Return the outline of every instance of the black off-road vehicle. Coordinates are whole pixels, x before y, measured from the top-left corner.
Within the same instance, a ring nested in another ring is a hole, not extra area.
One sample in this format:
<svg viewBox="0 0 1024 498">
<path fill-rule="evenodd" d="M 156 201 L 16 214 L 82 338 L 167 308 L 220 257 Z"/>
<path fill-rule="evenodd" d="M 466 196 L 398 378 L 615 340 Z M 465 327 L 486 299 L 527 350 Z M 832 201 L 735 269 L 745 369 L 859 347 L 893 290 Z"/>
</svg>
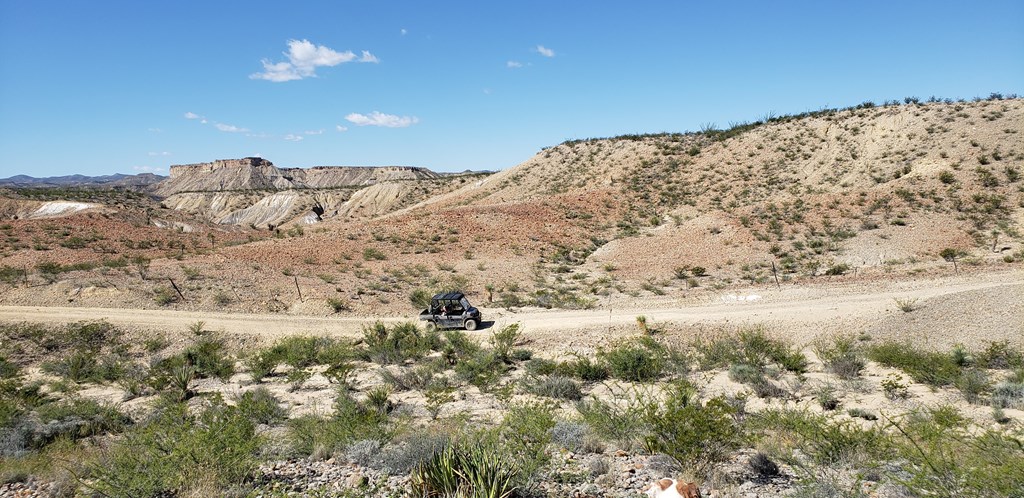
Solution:
<svg viewBox="0 0 1024 498">
<path fill-rule="evenodd" d="M 450 292 L 438 294 L 432 297 L 430 306 L 422 311 L 419 316 L 420 320 L 426 321 L 440 328 L 464 328 L 469 331 L 476 330 L 481 323 L 482 315 L 478 309 L 471 306 L 462 292 Z"/>
</svg>

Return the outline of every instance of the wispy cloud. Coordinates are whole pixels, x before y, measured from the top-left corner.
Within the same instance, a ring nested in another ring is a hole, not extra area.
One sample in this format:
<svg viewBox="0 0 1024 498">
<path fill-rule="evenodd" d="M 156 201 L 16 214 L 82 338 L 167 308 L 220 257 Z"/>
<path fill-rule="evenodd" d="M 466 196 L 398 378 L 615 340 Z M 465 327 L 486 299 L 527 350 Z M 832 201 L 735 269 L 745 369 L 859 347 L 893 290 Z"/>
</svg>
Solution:
<svg viewBox="0 0 1024 498">
<path fill-rule="evenodd" d="M 403 28 L 400 30 L 400 34 L 403 36 L 407 35 L 408 32 L 407 29 Z"/>
<path fill-rule="evenodd" d="M 319 130 L 310 130 L 304 131 L 305 136 L 306 135 L 322 135 L 324 132 L 323 128 Z"/>
<path fill-rule="evenodd" d="M 284 82 L 316 76 L 316 67 L 332 67 L 344 63 L 356 61 L 361 62 L 376 63 L 380 60 L 368 51 L 362 51 L 362 55 L 358 56 L 352 51 L 339 52 L 322 45 L 316 45 L 306 39 L 300 40 L 291 39 L 287 42 L 289 50 L 283 54 L 289 59 L 283 62 L 273 62 L 267 59 L 261 61 L 265 71 L 249 75 L 251 79 L 260 79 L 275 82 Z"/>
<path fill-rule="evenodd" d="M 250 129 L 238 127 L 233 125 L 221 123 L 216 123 L 214 126 L 219 130 L 225 132 L 237 133 L 248 132 Z"/>
<path fill-rule="evenodd" d="M 549 48 L 547 48 L 542 45 L 537 45 L 536 51 L 543 56 L 548 57 L 555 57 L 555 51 Z"/>
<path fill-rule="evenodd" d="M 192 112 L 186 112 L 184 115 L 185 119 L 194 120 L 198 119 L 202 119 L 202 116 L 199 115 Z"/>
<path fill-rule="evenodd" d="M 160 128 L 148 128 L 148 130 L 146 131 L 153 133 L 161 133 L 164 131 Z"/>
<path fill-rule="evenodd" d="M 148 155 L 152 157 L 161 156 L 170 156 L 171 154 L 170 152 L 164 151 L 162 152 L 148 152 Z"/>
<path fill-rule="evenodd" d="M 400 128 L 410 126 L 419 122 L 417 117 L 391 115 L 382 113 L 377 111 L 374 111 L 367 115 L 356 113 L 352 113 L 344 117 L 350 122 L 359 126 L 374 126 L 394 128 Z"/>
<path fill-rule="evenodd" d="M 152 173 L 157 174 L 166 172 L 165 169 L 161 167 L 157 167 L 145 165 L 140 165 L 136 166 L 133 166 L 132 169 L 137 172 L 144 173 Z"/>
<path fill-rule="evenodd" d="M 348 131 L 348 128 L 344 126 L 340 125 L 336 125 L 336 127 L 335 127 L 338 132 L 343 132 Z"/>
<path fill-rule="evenodd" d="M 519 68 L 523 67 L 523 65 L 520 61 L 510 60 L 506 62 L 506 67 L 511 69 L 514 68 Z"/>
<path fill-rule="evenodd" d="M 302 135 L 288 134 L 284 137 L 284 140 L 288 141 L 297 142 L 301 141 L 305 138 Z"/>
</svg>

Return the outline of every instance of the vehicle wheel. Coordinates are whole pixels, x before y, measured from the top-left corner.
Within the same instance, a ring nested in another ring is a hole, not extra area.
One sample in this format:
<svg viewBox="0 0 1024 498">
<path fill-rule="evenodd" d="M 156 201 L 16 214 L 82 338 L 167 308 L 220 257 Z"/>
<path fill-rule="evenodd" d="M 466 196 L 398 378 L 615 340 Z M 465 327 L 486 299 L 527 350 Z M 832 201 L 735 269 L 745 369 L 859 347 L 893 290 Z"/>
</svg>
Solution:
<svg viewBox="0 0 1024 498">
<path fill-rule="evenodd" d="M 477 324 L 476 320 L 472 319 L 468 319 L 465 323 L 465 329 L 468 331 L 472 331 L 476 330 L 478 324 Z"/>
</svg>

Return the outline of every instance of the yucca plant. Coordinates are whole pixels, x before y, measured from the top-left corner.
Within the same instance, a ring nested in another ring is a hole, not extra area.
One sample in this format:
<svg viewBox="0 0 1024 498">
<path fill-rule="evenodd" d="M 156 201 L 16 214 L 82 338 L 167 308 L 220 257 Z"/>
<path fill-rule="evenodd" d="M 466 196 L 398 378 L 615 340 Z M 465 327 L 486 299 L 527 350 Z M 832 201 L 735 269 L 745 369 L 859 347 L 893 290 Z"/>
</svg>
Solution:
<svg viewBox="0 0 1024 498">
<path fill-rule="evenodd" d="M 169 380 L 174 393 L 179 401 L 184 401 L 188 399 L 193 395 L 190 386 L 196 375 L 196 368 L 190 365 L 186 364 L 173 370 Z"/>
<path fill-rule="evenodd" d="M 520 474 L 518 466 L 513 462 L 503 461 L 495 445 L 478 443 L 466 445 L 454 444 L 450 445 L 416 468 L 412 474 L 412 484 L 414 496 L 426 498 L 509 498 L 518 488 L 516 483 Z"/>
</svg>

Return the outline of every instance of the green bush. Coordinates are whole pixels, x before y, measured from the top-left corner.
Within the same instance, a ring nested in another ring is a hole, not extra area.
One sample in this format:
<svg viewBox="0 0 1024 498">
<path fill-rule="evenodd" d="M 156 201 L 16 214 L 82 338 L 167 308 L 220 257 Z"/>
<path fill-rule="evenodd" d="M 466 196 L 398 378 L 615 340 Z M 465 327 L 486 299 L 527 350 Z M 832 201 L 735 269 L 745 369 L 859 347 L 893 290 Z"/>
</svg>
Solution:
<svg viewBox="0 0 1024 498">
<path fill-rule="evenodd" d="M 649 420 L 658 408 L 658 400 L 650 393 L 644 390 L 631 389 L 613 393 L 612 402 L 594 397 L 578 402 L 575 407 L 587 425 L 600 437 L 616 441 L 625 448 L 641 444 L 650 431 Z"/>
<path fill-rule="evenodd" d="M 436 335 L 422 332 L 416 324 L 411 322 L 404 322 L 387 327 L 381 322 L 377 322 L 373 325 L 362 328 L 365 347 L 364 358 L 382 364 L 394 364 L 403 362 L 409 359 L 419 359 L 432 349 L 438 346 L 439 341 Z"/>
<path fill-rule="evenodd" d="M 994 369 L 1024 368 L 1024 353 L 1010 345 L 1008 341 L 992 342 L 982 351 L 976 355 L 978 366 L 985 368 Z"/>
<path fill-rule="evenodd" d="M 608 378 L 610 374 L 608 366 L 602 362 L 598 361 L 594 361 L 587 357 L 578 354 L 573 362 L 569 362 L 568 367 L 574 376 L 586 382 L 593 382 L 602 381 Z"/>
<path fill-rule="evenodd" d="M 221 494 L 229 486 L 239 484 L 251 477 L 257 466 L 256 454 L 263 439 L 255 434 L 253 423 L 237 409 L 215 401 L 197 415 L 191 414 L 184 404 L 174 404 L 158 409 L 149 420 L 131 430 L 109 450 L 102 462 L 91 470 L 92 487 L 104 496 L 115 497 L 143 497 L 176 496 L 194 494 Z"/>
<path fill-rule="evenodd" d="M 815 352 L 828 370 L 843 379 L 850 379 L 857 378 L 866 365 L 861 349 L 857 344 L 856 339 L 851 336 L 838 336 L 833 339 L 831 343 L 821 342 L 815 346 Z"/>
<path fill-rule="evenodd" d="M 555 399 L 575 401 L 582 399 L 583 394 L 578 384 L 571 379 L 558 376 L 550 376 L 528 382 L 526 386 L 528 392 L 536 395 Z"/>
<path fill-rule="evenodd" d="M 876 428 L 864 428 L 850 420 L 841 420 L 803 410 L 791 409 L 768 409 L 750 417 L 748 426 L 755 438 L 772 440 L 781 443 L 780 450 L 788 463 L 798 468 L 805 468 L 812 463 L 818 465 L 831 465 L 852 460 L 878 460 L 884 458 L 887 445 L 887 438 L 884 432 Z"/>
<path fill-rule="evenodd" d="M 612 377 L 628 381 L 641 382 L 653 381 L 660 377 L 665 367 L 667 353 L 665 348 L 649 337 L 640 337 L 635 339 L 620 343 L 611 349 L 598 352 L 599 358 L 607 364 Z"/>
<path fill-rule="evenodd" d="M 663 407 L 648 414 L 646 419 L 651 428 L 644 440 L 648 449 L 666 454 L 674 459 L 684 468 L 701 475 L 713 465 L 726 460 L 731 452 L 739 447 L 744 441 L 743 430 L 734 417 L 736 409 L 723 398 L 715 397 L 702 404 L 696 395 L 696 389 L 687 383 L 681 383 L 673 387 Z"/>
<path fill-rule="evenodd" d="M 188 348 L 183 354 L 186 363 L 195 367 L 197 376 L 201 378 L 216 377 L 224 381 L 228 380 L 234 372 L 234 360 L 227 355 L 224 341 L 218 337 L 210 336 L 200 337 L 197 342 Z"/>
<path fill-rule="evenodd" d="M 893 450 L 905 463 L 894 477 L 896 481 L 924 496 L 1021 496 L 1024 489 L 1024 449 L 1019 434 L 990 429 L 984 430 L 974 427 L 952 407 L 946 406 L 911 414 L 903 420 L 894 420 Z"/>
<path fill-rule="evenodd" d="M 280 405 L 280 401 L 269 390 L 264 387 L 259 387 L 243 393 L 236 398 L 236 405 L 240 413 L 256 424 L 264 424 L 269 425 L 274 424 L 283 420 L 287 417 L 287 410 Z"/>
<path fill-rule="evenodd" d="M 961 369 L 954 360 L 952 355 L 935 352 L 922 351 L 907 343 L 888 342 L 876 345 L 868 349 L 868 357 L 872 360 L 883 365 L 900 369 L 912 377 L 915 381 L 938 387 L 952 384 L 959 377 Z"/>
<path fill-rule="evenodd" d="M 520 336 L 519 324 L 515 323 L 506 326 L 493 334 L 490 341 L 493 349 L 493 353 L 497 360 L 506 363 L 512 363 L 512 352 L 516 342 Z"/>
<path fill-rule="evenodd" d="M 292 446 L 298 452 L 308 456 L 316 452 L 323 452 L 329 454 L 342 449 L 353 441 L 367 440 L 388 441 L 394 434 L 387 416 L 376 409 L 356 401 L 347 389 L 341 387 L 335 402 L 335 410 L 332 416 L 308 415 L 288 420 L 288 425 Z"/>
</svg>

